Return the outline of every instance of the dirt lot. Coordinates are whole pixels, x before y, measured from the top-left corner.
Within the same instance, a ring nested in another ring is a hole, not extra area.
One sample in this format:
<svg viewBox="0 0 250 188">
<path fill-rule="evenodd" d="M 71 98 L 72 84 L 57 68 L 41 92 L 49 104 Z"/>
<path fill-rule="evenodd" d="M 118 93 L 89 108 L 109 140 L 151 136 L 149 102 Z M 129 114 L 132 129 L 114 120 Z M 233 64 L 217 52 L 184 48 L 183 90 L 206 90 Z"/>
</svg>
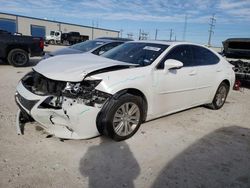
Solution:
<svg viewBox="0 0 250 188">
<path fill-rule="evenodd" d="M 210 110 L 203 107 L 199 107 L 171 115 L 143 124 L 137 134 L 130 139 L 123 142 L 114 142 L 108 139 L 101 137 L 88 140 L 67 140 L 63 142 L 54 137 L 46 138 L 46 134 L 37 127 L 38 123 L 26 124 L 24 136 L 16 135 L 15 120 L 15 115 L 17 107 L 14 101 L 15 88 L 18 81 L 32 67 L 18 68 L 1 64 L 0 69 L 0 181 L 0 187 L 42 187 L 85 187 L 105 187 L 109 188 L 114 187 L 190 187 L 250 187 L 250 89 L 232 92 L 223 108 L 217 111 Z M 32 65 L 37 64 L 38 58 L 30 60 Z"/>
</svg>

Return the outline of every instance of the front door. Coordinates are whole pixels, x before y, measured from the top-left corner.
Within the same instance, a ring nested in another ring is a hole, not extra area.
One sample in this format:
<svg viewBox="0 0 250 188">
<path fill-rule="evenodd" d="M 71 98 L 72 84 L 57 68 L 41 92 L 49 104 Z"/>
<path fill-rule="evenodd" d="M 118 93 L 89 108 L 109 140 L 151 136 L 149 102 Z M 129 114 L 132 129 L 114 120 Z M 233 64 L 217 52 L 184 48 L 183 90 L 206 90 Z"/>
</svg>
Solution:
<svg viewBox="0 0 250 188">
<path fill-rule="evenodd" d="M 192 106 L 196 97 L 197 87 L 196 82 L 197 84 L 197 78 L 198 74 L 197 71 L 197 67 L 193 63 L 193 57 L 192 50 L 190 45 L 179 45 L 181 46 L 174 47 L 163 59 L 154 72 L 153 79 L 153 87 L 155 92 L 154 99 L 154 109 L 155 115 L 159 116 L 184 109 Z M 182 62 L 184 66 L 179 69 L 171 69 L 167 71 L 164 71 L 164 62 L 168 59 L 174 59 Z"/>
</svg>

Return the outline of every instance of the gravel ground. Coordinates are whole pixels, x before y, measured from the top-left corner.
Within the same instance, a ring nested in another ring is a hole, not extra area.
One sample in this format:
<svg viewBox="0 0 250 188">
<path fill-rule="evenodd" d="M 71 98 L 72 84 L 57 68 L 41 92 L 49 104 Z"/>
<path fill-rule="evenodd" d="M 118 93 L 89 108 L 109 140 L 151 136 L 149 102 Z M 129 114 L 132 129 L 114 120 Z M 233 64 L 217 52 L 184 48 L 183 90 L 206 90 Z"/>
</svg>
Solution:
<svg viewBox="0 0 250 188">
<path fill-rule="evenodd" d="M 250 89 L 244 89 L 240 91 L 233 91 L 222 109 L 217 111 L 210 110 L 203 107 L 198 107 L 151 121 L 143 124 L 137 133 L 132 138 L 122 142 L 115 142 L 103 137 L 86 140 L 67 140 L 63 142 L 54 137 L 46 138 L 47 134 L 39 128 L 37 123 L 28 123 L 25 128 L 25 134 L 21 136 L 16 135 L 15 118 L 17 107 L 14 101 L 15 88 L 19 79 L 33 67 L 15 68 L 9 65 L 0 64 L 0 71 L 1 78 L 0 85 L 0 187 L 25 187 L 77 187 L 100 187 L 104 188 L 119 187 L 140 187 L 144 188 L 151 187 L 209 187 L 250 187 Z M 31 61 L 31 65 L 35 65 L 39 59 L 34 57 Z M 50 46 L 47 51 L 54 50 Z"/>
</svg>

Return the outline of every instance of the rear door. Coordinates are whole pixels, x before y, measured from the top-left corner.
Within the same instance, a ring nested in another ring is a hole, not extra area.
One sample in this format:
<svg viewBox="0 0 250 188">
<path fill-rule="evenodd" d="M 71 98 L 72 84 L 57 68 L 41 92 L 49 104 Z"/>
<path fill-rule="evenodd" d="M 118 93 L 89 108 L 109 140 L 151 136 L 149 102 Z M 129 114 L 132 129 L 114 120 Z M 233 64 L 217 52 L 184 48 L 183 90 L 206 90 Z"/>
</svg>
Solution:
<svg viewBox="0 0 250 188">
<path fill-rule="evenodd" d="M 210 102 L 211 95 L 213 95 L 212 91 L 214 91 L 214 86 L 217 85 L 216 80 L 217 80 L 217 76 L 222 70 L 222 68 L 219 63 L 220 59 L 214 53 L 207 49 L 203 47 L 194 45 L 193 47 L 194 61 L 197 67 L 198 76 L 197 83 L 197 93 L 199 97 L 198 99 L 197 97 L 197 103 L 203 103 Z"/>
</svg>

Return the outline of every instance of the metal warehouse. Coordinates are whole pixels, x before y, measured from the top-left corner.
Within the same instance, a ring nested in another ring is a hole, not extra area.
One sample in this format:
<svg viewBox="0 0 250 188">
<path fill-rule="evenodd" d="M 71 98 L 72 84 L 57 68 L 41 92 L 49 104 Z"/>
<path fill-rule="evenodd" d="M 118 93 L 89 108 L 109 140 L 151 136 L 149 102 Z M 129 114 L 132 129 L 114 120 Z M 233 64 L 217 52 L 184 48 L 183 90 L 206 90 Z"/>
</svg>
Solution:
<svg viewBox="0 0 250 188">
<path fill-rule="evenodd" d="M 26 35 L 42 37 L 44 38 L 47 35 L 49 35 L 51 31 L 60 31 L 65 33 L 70 32 L 78 32 L 82 35 L 86 35 L 89 39 L 93 39 L 99 37 L 118 37 L 119 35 L 119 31 L 112 30 L 108 29 L 86 26 L 75 24 L 61 22 L 44 19 L 34 18 L 30 17 L 11 14 L 4 13 L 0 13 L 0 30 L 6 30 L 13 33 L 21 33 L 22 35 Z"/>
</svg>

